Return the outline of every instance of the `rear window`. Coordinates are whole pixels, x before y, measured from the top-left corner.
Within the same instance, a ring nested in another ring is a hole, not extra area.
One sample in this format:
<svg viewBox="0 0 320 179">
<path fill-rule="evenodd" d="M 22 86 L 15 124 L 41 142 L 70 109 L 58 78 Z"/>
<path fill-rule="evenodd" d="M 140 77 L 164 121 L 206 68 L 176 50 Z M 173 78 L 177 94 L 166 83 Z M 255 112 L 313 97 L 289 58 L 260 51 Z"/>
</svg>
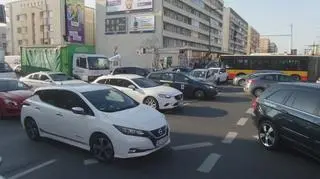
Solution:
<svg viewBox="0 0 320 179">
<path fill-rule="evenodd" d="M 292 92 L 288 90 L 279 90 L 275 92 L 268 96 L 266 99 L 276 103 L 282 104 L 288 95 L 289 96 Z"/>
</svg>

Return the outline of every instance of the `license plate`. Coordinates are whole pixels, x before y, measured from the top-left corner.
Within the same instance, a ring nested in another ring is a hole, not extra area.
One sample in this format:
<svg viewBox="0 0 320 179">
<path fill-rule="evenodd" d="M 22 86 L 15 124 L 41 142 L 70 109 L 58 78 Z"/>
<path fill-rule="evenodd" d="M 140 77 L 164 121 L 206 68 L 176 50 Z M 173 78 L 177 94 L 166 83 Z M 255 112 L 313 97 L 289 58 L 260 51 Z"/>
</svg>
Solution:
<svg viewBox="0 0 320 179">
<path fill-rule="evenodd" d="M 156 146 L 158 147 L 163 145 L 168 141 L 169 137 L 167 136 L 161 139 L 156 142 Z"/>
</svg>

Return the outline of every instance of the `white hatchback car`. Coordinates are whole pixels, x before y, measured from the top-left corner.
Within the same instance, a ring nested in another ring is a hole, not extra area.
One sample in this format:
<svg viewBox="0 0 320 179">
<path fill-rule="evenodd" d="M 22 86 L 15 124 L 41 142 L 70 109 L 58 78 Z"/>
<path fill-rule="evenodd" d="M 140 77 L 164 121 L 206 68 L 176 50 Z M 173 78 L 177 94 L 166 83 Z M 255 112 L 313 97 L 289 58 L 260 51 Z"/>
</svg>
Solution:
<svg viewBox="0 0 320 179">
<path fill-rule="evenodd" d="M 88 85 L 58 86 L 47 87 L 37 89 L 33 96 L 25 101 L 22 108 L 21 117 L 21 122 L 29 138 L 33 140 L 37 140 L 41 137 L 45 137 L 60 141 L 92 152 L 95 157 L 99 160 L 105 162 L 111 161 L 115 158 L 127 158 L 144 156 L 156 151 L 164 147 L 170 143 L 170 130 L 167 122 L 165 116 L 156 110 L 149 107 L 143 104 L 138 103 L 117 89 L 101 85 L 96 85 L 86 84 Z"/>
<path fill-rule="evenodd" d="M 228 81 L 228 74 L 225 68 L 209 68 L 209 71 L 214 74 L 215 77 L 214 77 L 217 84 L 223 83 Z"/>
<path fill-rule="evenodd" d="M 112 86 L 120 90 L 140 103 L 146 104 L 153 108 L 158 109 L 171 109 L 183 106 L 183 93 L 177 89 L 159 84 L 151 80 L 138 75 L 124 74 L 126 75 L 116 75 L 102 76 L 95 80 L 93 83 L 103 84 L 107 84 Z"/>
<path fill-rule="evenodd" d="M 53 85 L 57 85 L 76 84 L 86 84 L 86 82 L 72 78 L 72 77 L 60 72 L 36 72 L 20 78 L 19 80 L 30 86 L 31 86 L 34 88 L 43 87 Z"/>
</svg>

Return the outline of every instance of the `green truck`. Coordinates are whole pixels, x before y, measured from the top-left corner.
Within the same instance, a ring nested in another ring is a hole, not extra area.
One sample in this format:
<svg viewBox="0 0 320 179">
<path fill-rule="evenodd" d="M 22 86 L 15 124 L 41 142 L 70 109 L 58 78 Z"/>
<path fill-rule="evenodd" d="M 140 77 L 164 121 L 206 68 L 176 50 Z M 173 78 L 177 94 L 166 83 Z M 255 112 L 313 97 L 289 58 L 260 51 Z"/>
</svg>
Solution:
<svg viewBox="0 0 320 179">
<path fill-rule="evenodd" d="M 22 74 L 29 74 L 35 72 L 43 71 L 47 71 L 62 72 L 81 80 L 86 81 L 92 81 L 101 75 L 105 75 L 109 74 L 113 66 L 109 59 L 103 55 L 95 54 L 95 47 L 90 45 L 70 44 L 63 46 L 35 46 L 21 47 L 21 70 Z"/>
</svg>

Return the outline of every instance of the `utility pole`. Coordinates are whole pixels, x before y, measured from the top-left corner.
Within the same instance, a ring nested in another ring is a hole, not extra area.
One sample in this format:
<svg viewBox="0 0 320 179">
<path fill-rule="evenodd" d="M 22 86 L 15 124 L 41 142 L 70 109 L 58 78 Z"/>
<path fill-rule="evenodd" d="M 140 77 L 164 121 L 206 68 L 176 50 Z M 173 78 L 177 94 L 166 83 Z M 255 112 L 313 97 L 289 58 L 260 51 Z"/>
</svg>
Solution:
<svg viewBox="0 0 320 179">
<path fill-rule="evenodd" d="M 292 53 L 293 47 L 293 24 L 290 25 L 290 30 L 291 34 L 290 32 L 291 36 L 290 47 L 290 55 Z"/>
<path fill-rule="evenodd" d="M 210 17 L 209 22 L 209 53 L 211 56 L 211 18 L 213 17 Z"/>
</svg>

